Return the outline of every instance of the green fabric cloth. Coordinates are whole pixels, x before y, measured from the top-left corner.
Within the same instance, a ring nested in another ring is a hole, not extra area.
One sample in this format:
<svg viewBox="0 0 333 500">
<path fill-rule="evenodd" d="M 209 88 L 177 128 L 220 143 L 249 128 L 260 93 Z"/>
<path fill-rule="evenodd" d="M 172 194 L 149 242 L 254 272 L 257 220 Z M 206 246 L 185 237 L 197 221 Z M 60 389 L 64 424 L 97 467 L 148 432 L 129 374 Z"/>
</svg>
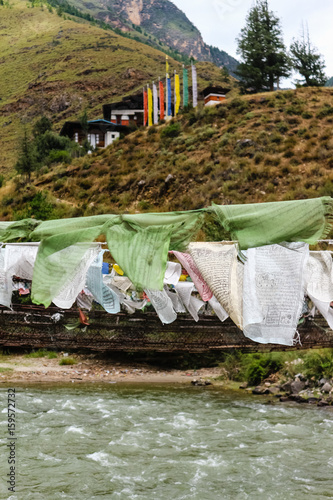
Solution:
<svg viewBox="0 0 333 500">
<path fill-rule="evenodd" d="M 113 257 L 138 290 L 145 288 L 159 290 L 163 288 L 163 280 L 169 250 L 183 250 L 201 227 L 203 215 L 203 209 L 185 212 L 162 213 L 146 214 L 104 215 L 42 222 L 30 236 L 33 241 L 41 241 L 34 268 L 32 288 L 32 300 L 36 303 L 48 306 L 70 278 L 92 242 L 102 235 L 106 236 L 109 249 Z"/>
<path fill-rule="evenodd" d="M 0 242 L 10 242 L 15 241 L 21 239 L 29 239 L 30 233 L 42 222 L 34 219 L 23 219 L 23 220 L 12 222 L 4 221 L 0 221 Z"/>
<path fill-rule="evenodd" d="M 212 209 L 225 229 L 231 233 L 231 238 L 239 241 L 240 249 L 244 250 L 248 248 L 283 242 L 291 242 L 302 241 L 314 245 L 318 240 L 327 236 L 331 226 L 333 209 L 333 200 L 329 197 L 323 197 L 314 199 L 254 204 L 234 205 L 213 205 Z"/>
</svg>

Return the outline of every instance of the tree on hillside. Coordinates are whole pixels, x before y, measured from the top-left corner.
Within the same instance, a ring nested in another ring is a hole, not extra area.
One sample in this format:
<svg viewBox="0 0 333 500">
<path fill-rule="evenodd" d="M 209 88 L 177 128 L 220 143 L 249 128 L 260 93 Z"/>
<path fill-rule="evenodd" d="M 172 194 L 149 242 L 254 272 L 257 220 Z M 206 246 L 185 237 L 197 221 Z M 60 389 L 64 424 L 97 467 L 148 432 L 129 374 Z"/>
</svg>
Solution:
<svg viewBox="0 0 333 500">
<path fill-rule="evenodd" d="M 267 0 L 256 0 L 255 4 L 250 10 L 246 19 L 246 25 L 241 31 L 240 38 L 236 39 L 238 46 L 237 53 L 241 55 L 242 60 L 237 69 L 237 74 L 241 80 L 241 86 L 243 90 L 250 89 L 254 92 L 266 91 L 270 91 L 274 90 L 274 86 L 278 86 L 280 78 L 289 76 L 290 72 L 290 61 L 286 53 L 286 48 L 284 44 L 279 20 L 272 11 L 269 10 Z"/>
<path fill-rule="evenodd" d="M 35 145 L 32 139 L 28 135 L 27 129 L 25 127 L 23 136 L 20 145 L 20 150 L 18 158 L 15 167 L 18 173 L 26 175 L 28 181 L 30 182 L 31 174 L 34 171 L 39 167 Z"/>
<path fill-rule="evenodd" d="M 39 136 L 43 134 L 47 131 L 51 131 L 52 129 L 52 123 L 49 118 L 47 118 L 44 114 L 35 124 L 33 128 L 33 134 L 35 137 Z"/>
<path fill-rule="evenodd" d="M 327 77 L 324 72 L 325 62 L 322 57 L 317 51 L 317 50 L 312 44 L 310 40 L 308 27 L 305 29 L 303 25 L 301 38 L 297 40 L 293 39 L 290 50 L 293 67 L 303 77 L 303 81 L 298 81 L 297 83 L 304 86 L 324 86 L 327 80 Z"/>
</svg>

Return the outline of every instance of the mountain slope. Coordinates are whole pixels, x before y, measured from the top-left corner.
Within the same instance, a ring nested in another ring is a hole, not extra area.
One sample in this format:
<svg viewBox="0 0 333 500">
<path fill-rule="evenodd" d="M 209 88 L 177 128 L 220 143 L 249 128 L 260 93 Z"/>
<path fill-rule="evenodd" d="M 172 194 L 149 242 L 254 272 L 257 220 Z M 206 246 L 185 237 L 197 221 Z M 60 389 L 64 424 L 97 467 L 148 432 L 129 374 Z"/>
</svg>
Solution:
<svg viewBox="0 0 333 500">
<path fill-rule="evenodd" d="M 83 0 L 69 0 L 73 5 L 85 12 L 90 12 L 97 18 L 125 31 L 136 29 L 140 32 L 146 32 L 177 51 L 200 61 L 208 61 L 212 62 L 220 67 L 224 66 L 233 74 L 238 63 L 235 59 L 223 51 L 205 44 L 199 31 L 189 20 L 185 14 L 169 0 L 91 0 L 87 2 Z"/>
<path fill-rule="evenodd" d="M 193 110 L 182 115 L 171 123 L 135 132 L 107 148 L 84 158 L 76 160 L 70 166 L 60 165 L 35 178 L 32 186 L 26 186 L 24 180 L 17 177 L 14 185 L 9 182 L 0 190 L 0 216 L 8 219 L 32 215 L 40 218 L 44 213 L 36 210 L 33 201 L 37 193 L 44 193 L 47 210 L 46 217 L 59 217 L 123 212 L 187 210 L 208 206 L 213 202 L 220 204 L 242 203 L 311 198 L 321 196 L 333 196 L 333 90 L 329 88 L 303 88 L 292 91 L 282 91 L 230 99 L 215 108 Z"/>
<path fill-rule="evenodd" d="M 29 124 L 44 112 L 52 121 L 55 129 L 59 131 L 65 119 L 77 119 L 86 108 L 89 118 L 97 118 L 102 116 L 102 104 L 115 101 L 128 94 L 140 91 L 145 84 L 165 72 L 165 54 L 142 43 L 120 36 L 112 31 L 100 29 L 82 20 L 75 22 L 43 7 L 29 8 L 27 4 L 19 0 L 11 0 L 11 8 L 0 7 L 1 52 L 0 59 L 0 151 L 0 173 L 8 172 L 14 164 L 17 154 L 17 143 L 23 127 L 23 122 Z M 203 63 L 198 66 L 199 88 L 202 88 L 211 82 L 223 84 L 224 80 L 219 69 L 211 64 Z M 180 69 L 182 64 L 170 58 L 170 69 Z"/>
</svg>

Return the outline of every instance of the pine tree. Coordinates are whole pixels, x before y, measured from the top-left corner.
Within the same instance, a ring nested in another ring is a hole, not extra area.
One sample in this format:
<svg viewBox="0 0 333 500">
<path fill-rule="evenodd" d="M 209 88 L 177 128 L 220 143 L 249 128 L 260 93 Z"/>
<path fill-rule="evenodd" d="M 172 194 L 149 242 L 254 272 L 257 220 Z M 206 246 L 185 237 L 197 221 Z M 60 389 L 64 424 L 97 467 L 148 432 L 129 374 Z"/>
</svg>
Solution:
<svg viewBox="0 0 333 500">
<path fill-rule="evenodd" d="M 325 63 L 320 54 L 318 53 L 316 48 L 311 44 L 308 27 L 305 29 L 303 24 L 301 39 L 297 40 L 293 39 L 290 49 L 291 56 L 293 67 L 303 77 L 303 81 L 298 81 L 297 83 L 304 86 L 324 86 L 327 80 L 327 77 L 324 72 Z"/>
<path fill-rule="evenodd" d="M 238 46 L 237 53 L 241 55 L 242 61 L 238 67 L 237 73 L 241 80 L 241 86 L 243 90 L 250 89 L 255 92 L 274 90 L 274 85 L 278 87 L 280 78 L 289 76 L 290 72 L 290 61 L 286 53 L 286 49 L 284 44 L 279 20 L 272 11 L 269 10 L 267 0 L 257 0 L 255 4 L 250 10 L 246 19 L 246 24 L 237 40 Z"/>
<path fill-rule="evenodd" d="M 26 175 L 28 181 L 30 183 L 31 173 L 37 169 L 39 165 L 37 159 L 37 157 L 34 143 L 28 135 L 26 128 L 25 127 L 23 137 L 21 141 L 20 147 L 20 151 L 18 159 L 16 163 L 15 168 L 18 173 Z"/>
</svg>

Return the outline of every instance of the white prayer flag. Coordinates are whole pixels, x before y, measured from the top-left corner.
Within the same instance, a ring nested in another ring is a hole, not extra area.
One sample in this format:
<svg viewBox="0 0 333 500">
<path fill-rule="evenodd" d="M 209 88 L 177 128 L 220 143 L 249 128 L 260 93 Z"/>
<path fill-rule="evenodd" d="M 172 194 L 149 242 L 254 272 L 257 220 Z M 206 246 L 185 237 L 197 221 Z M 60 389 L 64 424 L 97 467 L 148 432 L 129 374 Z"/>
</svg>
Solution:
<svg viewBox="0 0 333 500">
<path fill-rule="evenodd" d="M 158 94 L 156 85 L 153 82 L 153 122 L 155 125 L 158 124 Z"/>
<path fill-rule="evenodd" d="M 193 106 L 194 108 L 197 107 L 198 103 L 198 98 L 197 79 L 197 74 L 195 65 L 192 64 L 192 88 L 193 102 Z"/>
</svg>

